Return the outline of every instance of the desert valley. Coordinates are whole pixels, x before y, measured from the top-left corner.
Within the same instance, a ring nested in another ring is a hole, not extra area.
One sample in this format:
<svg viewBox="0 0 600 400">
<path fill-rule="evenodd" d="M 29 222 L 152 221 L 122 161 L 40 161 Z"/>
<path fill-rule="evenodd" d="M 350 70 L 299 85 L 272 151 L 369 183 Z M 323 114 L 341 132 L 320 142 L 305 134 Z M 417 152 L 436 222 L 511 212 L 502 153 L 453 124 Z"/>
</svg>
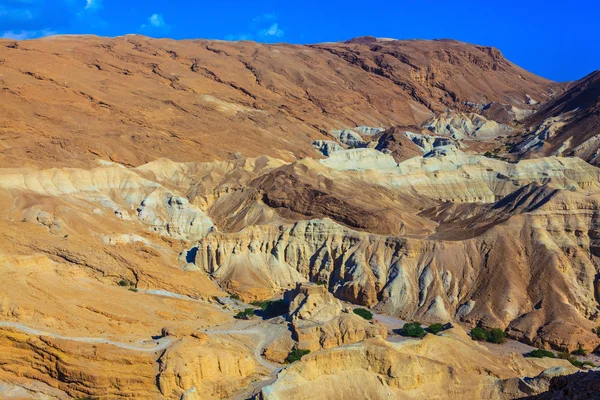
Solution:
<svg viewBox="0 0 600 400">
<path fill-rule="evenodd" d="M 344 42 L 307 45 L 263 44 L 247 41 L 152 39 L 139 34 L 110 38 L 85 36 L 55 36 L 27 41 L 0 40 L 0 398 L 15 399 L 394 399 L 600 399 L 600 297 L 600 70 L 567 84 L 546 80 L 513 64 L 498 49 L 450 40 L 397 40 L 360 37 Z"/>
</svg>

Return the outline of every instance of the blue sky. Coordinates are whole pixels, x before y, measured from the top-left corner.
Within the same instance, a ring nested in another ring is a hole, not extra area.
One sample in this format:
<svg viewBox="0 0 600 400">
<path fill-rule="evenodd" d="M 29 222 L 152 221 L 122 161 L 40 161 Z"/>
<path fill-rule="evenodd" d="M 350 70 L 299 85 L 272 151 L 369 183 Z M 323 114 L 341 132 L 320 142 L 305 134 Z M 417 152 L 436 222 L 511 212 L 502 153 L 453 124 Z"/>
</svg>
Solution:
<svg viewBox="0 0 600 400">
<path fill-rule="evenodd" d="M 265 42 L 312 43 L 344 40 L 364 35 L 402 39 L 415 38 L 448 38 L 497 47 L 512 61 L 539 75 L 559 81 L 574 80 L 600 68 L 600 1 L 584 0 L 559 1 L 555 0 L 437 1 L 398 0 L 360 1 L 324 1 L 307 0 L 300 2 L 267 1 L 169 0 L 0 0 L 0 37 L 25 39 L 55 34 L 92 34 L 112 36 L 134 33 L 155 37 L 224 39 L 229 40 L 244 39 Z"/>
</svg>

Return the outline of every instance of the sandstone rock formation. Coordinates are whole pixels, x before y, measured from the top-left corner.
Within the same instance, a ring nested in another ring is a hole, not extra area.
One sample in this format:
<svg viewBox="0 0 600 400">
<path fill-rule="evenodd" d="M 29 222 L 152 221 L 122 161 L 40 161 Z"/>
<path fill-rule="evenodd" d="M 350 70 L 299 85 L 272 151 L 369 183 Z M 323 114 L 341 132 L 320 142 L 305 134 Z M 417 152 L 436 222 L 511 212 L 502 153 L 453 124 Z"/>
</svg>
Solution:
<svg viewBox="0 0 600 400">
<path fill-rule="evenodd" d="M 376 323 L 370 323 L 352 312 L 351 308 L 344 308 L 341 303 L 328 292 L 326 286 L 302 283 L 293 291 L 289 314 L 293 331 L 293 338 L 297 340 L 297 348 L 314 351 L 323 348 L 327 349 L 357 342 L 377 336 L 386 337 L 388 333 L 384 327 Z"/>
<path fill-rule="evenodd" d="M 0 39 L 0 124 L 3 136 L 0 168 L 0 396 L 185 399 L 250 397 L 262 391 L 264 398 L 431 396 L 506 398 L 536 394 L 552 383 L 552 375 L 571 371 L 563 360 L 530 360 L 481 347 L 461 331 L 475 325 L 504 329 L 510 337 L 542 348 L 594 350 L 598 345 L 600 282 L 600 170 L 594 166 L 597 156 L 597 73 L 569 87 L 539 78 L 510 63 L 496 49 L 451 41 L 398 41 L 365 37 L 347 42 L 299 45 L 194 40 L 178 41 L 128 36 L 110 39 L 97 37 L 56 37 L 22 42 Z M 458 328 L 440 335 L 396 344 L 385 341 L 387 330 L 352 313 L 355 304 L 373 309 L 380 318 L 452 323 Z M 247 302 L 277 298 L 286 290 L 295 290 L 288 318 L 262 319 Z M 288 352 L 294 347 L 314 352 L 280 371 Z"/>
<path fill-rule="evenodd" d="M 498 357 L 466 336 L 460 329 L 456 328 L 439 336 L 429 335 L 422 340 L 412 340 L 399 343 L 390 343 L 376 338 L 354 345 L 307 355 L 280 373 L 276 382 L 262 389 L 261 398 L 266 400 L 311 398 L 318 399 L 343 398 L 403 398 L 426 399 L 434 397 L 457 399 L 464 398 L 509 399 L 514 393 L 503 393 L 504 380 L 523 375 L 535 375 L 552 366 L 562 366 L 569 369 L 570 364 L 564 360 L 542 359 L 524 359 L 516 354 Z"/>
<path fill-rule="evenodd" d="M 455 113 L 447 112 L 438 115 L 424 126 L 436 135 L 447 136 L 457 140 L 461 140 L 469 138 L 476 138 L 487 139 L 494 138 L 501 135 L 506 135 L 511 132 L 511 128 L 506 125 L 500 124 L 492 120 L 491 121 L 480 115 L 472 113 Z"/>
</svg>

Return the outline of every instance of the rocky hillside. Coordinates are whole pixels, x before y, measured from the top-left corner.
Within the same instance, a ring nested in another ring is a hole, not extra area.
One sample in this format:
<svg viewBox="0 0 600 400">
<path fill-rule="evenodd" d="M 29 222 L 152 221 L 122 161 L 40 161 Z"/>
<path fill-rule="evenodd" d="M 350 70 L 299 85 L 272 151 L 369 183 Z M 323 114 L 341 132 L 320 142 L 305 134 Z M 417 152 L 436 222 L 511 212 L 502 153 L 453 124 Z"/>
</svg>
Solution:
<svg viewBox="0 0 600 400">
<path fill-rule="evenodd" d="M 197 40 L 177 41 L 128 36 L 111 39 L 95 37 L 54 37 L 30 41 L 0 41 L 0 397 L 58 399 L 83 398 L 196 400 L 206 398 L 306 398 L 317 393 L 323 398 L 442 397 L 452 386 L 454 398 L 506 399 L 548 391 L 551 377 L 575 371 L 565 359 L 524 359 L 531 346 L 559 351 L 589 352 L 599 347 L 600 249 L 600 171 L 590 153 L 572 153 L 577 148 L 594 149 L 598 80 L 594 74 L 568 87 L 541 79 L 509 62 L 496 49 L 446 40 L 397 41 L 364 37 L 345 42 L 303 46 Z M 478 344 L 466 334 L 475 326 L 500 329 L 510 340 L 504 344 Z M 441 325 L 445 330 L 420 339 L 401 336 L 404 320 Z"/>
<path fill-rule="evenodd" d="M 528 133 L 523 140 L 512 151 L 522 156 L 531 156 L 537 154 L 574 156 L 579 157 L 595 165 L 600 164 L 600 71 L 596 71 L 580 80 L 571 84 L 570 88 L 562 95 L 544 104 L 539 111 L 524 121 Z"/>
<path fill-rule="evenodd" d="M 65 36 L 20 42 L 0 39 L 0 131 L 3 140 L 0 150 L 0 166 L 27 165 L 50 166 L 89 166 L 97 159 L 111 160 L 129 166 L 136 166 L 163 157 L 178 161 L 229 159 L 236 151 L 252 157 L 265 154 L 286 160 L 316 154 L 311 145 L 312 140 L 326 139 L 329 130 L 361 125 L 384 126 L 421 123 L 447 107 L 460 109 L 478 107 L 491 102 L 509 103 L 520 108 L 527 107 L 530 97 L 541 103 L 560 87 L 512 64 L 496 49 L 451 41 L 390 41 L 365 38 L 344 43 L 307 46 L 281 44 L 267 45 L 245 42 L 155 40 L 139 36 L 128 36 L 112 39 L 88 36 L 72 37 Z"/>
</svg>

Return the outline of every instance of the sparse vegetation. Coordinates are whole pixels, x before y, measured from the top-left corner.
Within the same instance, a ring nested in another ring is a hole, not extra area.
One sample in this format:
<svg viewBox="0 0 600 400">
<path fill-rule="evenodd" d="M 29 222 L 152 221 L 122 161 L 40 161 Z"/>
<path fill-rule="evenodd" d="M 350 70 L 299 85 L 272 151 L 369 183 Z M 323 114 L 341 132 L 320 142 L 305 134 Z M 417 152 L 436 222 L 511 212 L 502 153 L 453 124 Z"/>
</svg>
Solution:
<svg viewBox="0 0 600 400">
<path fill-rule="evenodd" d="M 134 292 L 138 293 L 136 292 L 138 292 L 138 288 L 132 287 L 131 286 L 128 290 Z"/>
<path fill-rule="evenodd" d="M 584 362 L 577 360 L 577 358 L 567 352 L 560 352 L 558 355 L 559 358 L 564 359 L 568 361 L 574 366 L 578 368 L 583 368 L 584 365 L 589 365 L 587 366 L 595 367 L 595 366 L 592 362 L 588 361 L 584 361 Z"/>
<path fill-rule="evenodd" d="M 429 332 L 435 335 L 436 334 L 443 330 L 444 325 L 440 323 L 434 323 L 436 324 L 431 324 L 427 329 Z"/>
<path fill-rule="evenodd" d="M 292 363 L 299 360 L 305 355 L 310 353 L 310 350 L 304 349 L 300 349 L 294 348 L 289 353 L 285 361 L 288 363 Z"/>
<path fill-rule="evenodd" d="M 230 294 L 230 298 L 234 300 L 238 300 L 239 302 L 240 298 L 239 295 L 238 295 L 234 293 L 232 294 Z"/>
<path fill-rule="evenodd" d="M 471 331 L 471 337 L 473 340 L 482 341 L 487 341 L 488 337 L 488 332 L 482 328 L 480 327 L 473 327 Z"/>
<path fill-rule="evenodd" d="M 365 319 L 366 320 L 372 320 L 373 316 L 373 315 L 369 310 L 362 308 L 355 308 L 353 311 L 355 314 Z"/>
<path fill-rule="evenodd" d="M 589 361 L 583 361 L 583 365 L 589 366 L 593 368 L 597 367 L 596 366 L 593 362 Z"/>
<path fill-rule="evenodd" d="M 600 327 L 599 325 L 596 329 L 592 329 L 592 332 L 595 333 L 600 339 Z"/>
<path fill-rule="evenodd" d="M 506 339 L 506 335 L 505 333 L 502 329 L 496 328 L 489 330 L 489 335 L 488 342 L 499 344 L 505 343 Z"/>
<path fill-rule="evenodd" d="M 581 356 L 586 356 L 588 354 L 586 350 L 581 347 L 579 347 L 579 348 L 575 350 L 571 353 L 572 355 Z"/>
<path fill-rule="evenodd" d="M 250 308 L 247 308 L 243 311 L 241 311 L 237 313 L 234 317 L 234 318 L 239 319 L 243 319 L 247 320 L 254 316 L 254 309 Z"/>
<path fill-rule="evenodd" d="M 423 337 L 427 334 L 424 329 L 419 322 L 413 322 L 411 323 L 406 323 L 400 331 L 400 332 L 403 336 L 412 337 L 422 338 Z"/>
<path fill-rule="evenodd" d="M 121 279 L 118 283 L 119 286 L 124 287 L 129 286 L 129 283 L 125 280 Z"/>
<path fill-rule="evenodd" d="M 506 335 L 504 331 L 498 328 L 495 328 L 487 330 L 481 327 L 474 327 L 471 331 L 471 336 L 473 340 L 482 341 L 486 341 L 492 343 L 499 344 L 504 343 L 506 339 Z"/>
<path fill-rule="evenodd" d="M 552 352 L 548 350 L 541 349 L 537 349 L 525 354 L 525 357 L 540 358 L 545 358 L 543 357 L 552 358 L 556 358 L 556 355 Z"/>
<path fill-rule="evenodd" d="M 317 285 L 326 286 L 328 285 L 327 281 L 320 280 L 315 282 Z"/>
</svg>

